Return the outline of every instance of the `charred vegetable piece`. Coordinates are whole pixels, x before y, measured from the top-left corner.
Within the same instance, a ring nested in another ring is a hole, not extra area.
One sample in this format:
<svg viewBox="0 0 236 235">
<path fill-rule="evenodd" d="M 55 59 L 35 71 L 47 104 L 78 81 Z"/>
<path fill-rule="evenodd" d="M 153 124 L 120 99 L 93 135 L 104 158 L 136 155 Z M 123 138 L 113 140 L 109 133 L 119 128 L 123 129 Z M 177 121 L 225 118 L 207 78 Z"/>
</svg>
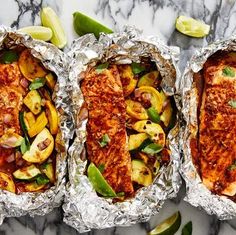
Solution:
<svg viewBox="0 0 236 235">
<path fill-rule="evenodd" d="M 92 163 L 91 163 L 88 168 L 87 173 L 88 173 L 88 177 L 92 185 L 96 192 L 97 192 L 102 195 L 106 197 L 115 197 L 117 196 L 115 192 L 107 182 L 97 167 Z"/>
<path fill-rule="evenodd" d="M 14 50 L 6 50 L 8 51 L 4 51 L 2 54 L 0 58 L 0 62 L 6 64 L 10 64 L 18 60 L 19 56 Z"/>
<path fill-rule="evenodd" d="M 42 189 L 43 189 L 46 184 L 39 184 L 35 181 L 30 183 L 25 184 L 25 190 L 28 192 L 33 192 L 38 191 Z"/>
<path fill-rule="evenodd" d="M 6 130 L 8 131 L 0 137 L 0 146 L 7 148 L 12 148 L 20 146 L 24 138 L 16 133 L 15 134 L 14 130 L 8 129 L 10 130 Z"/>
<path fill-rule="evenodd" d="M 157 175 L 160 169 L 160 164 L 159 160 L 156 160 L 153 166 L 153 174 L 156 175 Z"/>
<path fill-rule="evenodd" d="M 43 173 L 45 174 L 50 181 L 52 183 L 56 182 L 55 181 L 54 171 L 52 162 L 46 162 L 48 163 L 44 163 L 41 168 Z"/>
<path fill-rule="evenodd" d="M 29 166 L 27 166 L 17 170 L 14 172 L 13 173 L 14 178 L 22 180 L 29 180 L 35 177 L 40 174 L 41 174 L 40 170 L 34 165 L 33 164 Z"/>
<path fill-rule="evenodd" d="M 143 161 L 139 160 L 132 160 L 132 181 L 144 186 L 149 186 L 152 182 L 152 174 L 150 169 L 145 165 Z"/>
<path fill-rule="evenodd" d="M 162 110 L 163 103 L 162 102 L 162 98 L 160 94 L 155 88 L 148 86 L 141 86 L 140 88 L 136 89 L 135 93 L 136 92 L 142 94 L 149 94 L 151 96 L 150 100 L 152 107 L 154 107 L 159 114 Z"/>
<path fill-rule="evenodd" d="M 65 145 L 63 141 L 62 132 L 60 130 L 60 128 L 55 138 L 55 148 L 57 152 L 65 152 Z"/>
<path fill-rule="evenodd" d="M 47 73 L 41 64 L 41 63 L 37 58 L 33 57 L 29 49 L 25 49 L 21 54 L 19 60 L 19 67 L 23 76 L 29 80 L 29 81 L 33 81 L 36 77 L 37 78 L 45 77 Z"/>
<path fill-rule="evenodd" d="M 165 133 L 160 125 L 152 122 L 148 120 L 149 121 L 144 120 L 136 122 L 133 126 L 133 129 L 139 132 L 148 134 L 154 142 L 155 143 L 163 147 L 165 146 Z"/>
<path fill-rule="evenodd" d="M 144 140 L 148 138 L 148 135 L 145 133 L 137 133 L 139 134 L 134 134 L 129 136 L 128 146 L 129 150 L 129 151 L 139 148 L 141 144 L 142 144 Z"/>
<path fill-rule="evenodd" d="M 133 73 L 130 65 L 119 65 L 118 68 L 120 75 L 121 82 L 123 87 L 123 92 L 125 97 L 131 94 L 134 90 L 136 86 L 137 82 L 138 81 L 134 78 L 134 74 Z"/>
<path fill-rule="evenodd" d="M 41 98 L 38 92 L 39 91 L 33 90 L 29 92 L 25 97 L 23 101 L 25 105 L 29 108 L 32 113 L 36 115 L 40 113 L 41 111 Z"/>
<path fill-rule="evenodd" d="M 4 190 L 11 191 L 9 192 L 15 193 L 15 185 L 13 180 L 11 176 L 5 173 L 1 172 L 0 173 L 0 188 Z"/>
<path fill-rule="evenodd" d="M 44 111 L 37 117 L 37 118 L 35 123 L 32 125 L 28 131 L 28 134 L 31 138 L 35 136 L 39 133 L 44 129 L 48 122 L 48 120 Z"/>
<path fill-rule="evenodd" d="M 137 86 L 139 87 L 144 86 L 149 86 L 154 87 L 157 79 L 159 75 L 159 72 L 157 71 L 153 71 L 144 75 L 140 78 Z"/>
<path fill-rule="evenodd" d="M 144 119 L 148 119 L 148 115 L 146 111 L 142 105 L 138 102 L 134 101 L 130 99 L 129 99 L 125 101 L 127 106 L 126 108 L 127 114 L 136 119 L 142 120 Z"/>
<path fill-rule="evenodd" d="M 46 79 L 44 78 L 35 78 L 29 86 L 30 91 L 31 90 L 35 90 L 40 88 L 44 86 L 46 82 Z"/>
<path fill-rule="evenodd" d="M 164 124 L 167 128 L 168 127 L 170 123 L 172 117 L 173 109 L 172 109 L 170 101 L 168 101 L 167 105 L 165 107 L 163 112 L 160 117 L 160 119 Z"/>
<path fill-rule="evenodd" d="M 46 114 L 49 122 L 49 126 L 51 134 L 55 135 L 56 134 L 57 134 L 59 127 L 58 116 L 56 108 L 54 106 L 51 101 L 47 100 L 45 103 L 46 110 Z"/>
<path fill-rule="evenodd" d="M 53 75 L 54 74 L 50 73 L 45 76 L 46 81 L 46 85 L 52 90 L 54 90 L 54 88 L 56 84 L 56 80 Z"/>
<path fill-rule="evenodd" d="M 35 121 L 35 117 L 33 113 L 31 112 L 24 112 L 24 122 L 28 131 L 30 128 L 31 127 L 34 125 Z"/>
<path fill-rule="evenodd" d="M 23 159 L 29 162 L 36 163 L 41 163 L 45 161 L 51 154 L 53 150 L 54 146 L 54 139 L 50 132 L 49 132 L 47 128 L 44 128 L 36 137 L 31 145 L 29 150 L 22 156 Z"/>
</svg>

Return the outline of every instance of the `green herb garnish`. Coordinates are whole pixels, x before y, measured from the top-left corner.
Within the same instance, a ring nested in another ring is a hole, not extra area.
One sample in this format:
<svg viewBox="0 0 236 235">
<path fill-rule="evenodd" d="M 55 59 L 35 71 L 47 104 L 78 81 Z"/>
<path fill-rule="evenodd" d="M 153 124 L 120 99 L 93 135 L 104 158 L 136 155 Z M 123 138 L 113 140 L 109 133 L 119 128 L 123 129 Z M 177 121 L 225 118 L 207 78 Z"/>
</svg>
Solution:
<svg viewBox="0 0 236 235">
<path fill-rule="evenodd" d="M 49 180 L 46 176 L 42 175 L 38 175 L 36 178 L 36 183 L 39 185 L 43 185 L 49 183 Z"/>
<path fill-rule="evenodd" d="M 183 227 L 181 235 L 192 235 L 192 221 L 190 221 L 186 224 L 185 225 L 184 227 Z"/>
<path fill-rule="evenodd" d="M 222 71 L 222 74 L 225 76 L 230 77 L 234 77 L 235 75 L 235 71 L 230 67 L 229 66 L 225 67 Z"/>
<path fill-rule="evenodd" d="M 100 172 L 103 173 L 105 169 L 105 165 L 103 164 L 101 164 L 97 167 Z"/>
<path fill-rule="evenodd" d="M 228 103 L 231 107 L 236 108 L 236 100 L 232 100 L 228 102 Z"/>
<path fill-rule="evenodd" d="M 106 146 L 110 141 L 110 139 L 108 135 L 109 134 L 104 134 L 100 141 L 99 142 L 99 143 L 102 148 Z"/>
<path fill-rule="evenodd" d="M 154 107 L 150 107 L 147 111 L 147 113 L 149 117 L 151 120 L 152 121 L 156 123 L 159 123 L 160 121 L 160 116 Z"/>
<path fill-rule="evenodd" d="M 108 68 L 109 64 L 110 63 L 106 62 L 102 64 L 101 64 L 96 67 L 96 72 L 101 73 L 103 70 Z"/>
<path fill-rule="evenodd" d="M 19 56 L 15 51 L 11 50 L 7 51 L 4 51 L 2 55 L 1 56 L 0 60 L 2 63 L 9 64 L 14 62 L 18 60 Z"/>
<path fill-rule="evenodd" d="M 44 86 L 46 82 L 46 79 L 44 78 L 37 78 L 29 85 L 29 89 L 31 90 L 35 90 Z"/>
<path fill-rule="evenodd" d="M 152 143 L 148 145 L 143 149 L 142 148 L 142 152 L 147 153 L 145 154 L 153 155 L 160 152 L 161 151 L 163 147 L 157 144 L 153 143 Z"/>
<path fill-rule="evenodd" d="M 141 63 L 132 62 L 131 66 L 132 72 L 136 75 L 146 70 L 145 67 L 140 64 Z"/>
</svg>

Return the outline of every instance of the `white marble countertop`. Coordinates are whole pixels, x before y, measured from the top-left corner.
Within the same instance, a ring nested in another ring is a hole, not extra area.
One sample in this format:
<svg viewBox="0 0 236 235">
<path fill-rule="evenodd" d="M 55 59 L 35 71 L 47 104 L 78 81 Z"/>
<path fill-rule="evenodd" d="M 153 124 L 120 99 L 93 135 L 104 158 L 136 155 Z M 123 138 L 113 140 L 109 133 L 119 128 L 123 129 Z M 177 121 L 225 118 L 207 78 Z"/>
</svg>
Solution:
<svg viewBox="0 0 236 235">
<path fill-rule="evenodd" d="M 143 30 L 143 33 L 147 35 L 157 35 L 169 45 L 179 46 L 181 49 L 181 61 L 178 65 L 182 71 L 185 66 L 187 61 L 195 49 L 215 40 L 221 38 L 226 38 L 236 32 L 236 27 L 235 23 L 236 15 L 236 5 L 235 0 L 148 0 L 58 0 L 0 0 L 0 24 L 2 24 L 16 28 L 31 25 L 36 25 L 40 24 L 39 13 L 41 8 L 49 5 L 57 12 L 60 17 L 67 35 L 69 45 L 73 39 L 77 37 L 73 29 L 72 20 L 72 14 L 76 11 L 80 11 L 94 18 L 108 26 L 116 30 L 127 24 L 136 26 Z M 182 217 L 182 226 L 187 222 L 191 220 L 193 223 L 193 235 L 231 235 L 236 234 L 236 220 L 226 221 L 218 221 L 216 217 L 207 215 L 204 211 L 201 211 L 191 206 L 183 200 L 184 194 L 184 187 L 183 187 L 177 198 L 171 201 L 167 201 L 159 214 L 153 217 L 149 222 L 124 228 L 114 228 L 97 231 L 93 231 L 89 233 L 98 235 L 109 234 L 124 235 L 128 234 L 135 235 L 144 235 L 154 226 L 177 210 L 180 210 Z M 0 235 L 7 234 L 15 235 L 22 234 L 26 235 L 39 234 L 43 234 L 47 235 L 56 234 L 70 235 L 78 233 L 73 229 L 62 222 L 62 211 L 60 208 L 55 210 L 46 216 L 31 218 L 27 216 L 16 218 L 7 218 L 0 227 Z M 193 39 L 180 34 L 175 29 L 175 20 L 178 15 L 188 15 L 192 17 L 200 19 L 211 25 L 211 32 L 205 39 Z M 181 234 L 180 230 L 177 234 Z"/>
</svg>

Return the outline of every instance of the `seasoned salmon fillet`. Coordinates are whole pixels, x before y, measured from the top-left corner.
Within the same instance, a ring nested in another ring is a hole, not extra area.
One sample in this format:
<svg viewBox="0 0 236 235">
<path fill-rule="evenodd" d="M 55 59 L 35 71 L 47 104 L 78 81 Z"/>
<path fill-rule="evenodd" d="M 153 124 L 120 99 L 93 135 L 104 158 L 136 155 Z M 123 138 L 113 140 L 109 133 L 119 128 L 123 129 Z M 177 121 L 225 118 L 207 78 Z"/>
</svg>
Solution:
<svg viewBox="0 0 236 235">
<path fill-rule="evenodd" d="M 128 150 L 125 124 L 126 118 L 126 109 L 124 96 L 118 70 L 116 66 L 112 65 L 109 69 L 105 69 L 101 71 L 97 71 L 94 68 L 87 71 L 81 85 L 81 88 L 84 96 L 88 111 L 87 136 L 86 146 L 89 160 L 95 164 L 98 167 L 102 165 L 105 167 L 102 174 L 114 190 L 116 193 L 123 192 L 127 195 L 132 195 L 134 191 L 131 178 L 131 158 Z M 101 147 L 99 143 L 104 135 L 108 135 L 110 142 L 108 142 L 106 146 Z"/>
<path fill-rule="evenodd" d="M 236 195 L 236 105 L 236 53 L 226 53 L 221 52 L 208 59 L 203 68 L 204 86 L 202 96 L 202 101 L 200 110 L 199 141 L 199 166 L 201 175 L 203 182 L 209 189 L 218 194 L 223 194 L 228 196 L 232 196 Z"/>
</svg>

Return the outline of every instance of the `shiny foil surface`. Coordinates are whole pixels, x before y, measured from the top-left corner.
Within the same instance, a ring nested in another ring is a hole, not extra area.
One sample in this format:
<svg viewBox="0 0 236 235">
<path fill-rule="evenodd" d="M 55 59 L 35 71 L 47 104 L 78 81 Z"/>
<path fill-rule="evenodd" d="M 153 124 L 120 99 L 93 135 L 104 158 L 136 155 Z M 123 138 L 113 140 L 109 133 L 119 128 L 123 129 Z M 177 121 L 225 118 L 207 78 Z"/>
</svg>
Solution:
<svg viewBox="0 0 236 235">
<path fill-rule="evenodd" d="M 150 217 L 158 212 L 166 199 L 175 197 L 181 185 L 181 180 L 178 171 L 180 161 L 178 141 L 179 125 L 178 119 L 175 127 L 170 131 L 167 137 L 167 142 L 171 152 L 171 159 L 169 165 L 161 168 L 152 185 L 139 189 L 134 198 L 128 199 L 123 202 L 112 203 L 112 199 L 106 199 L 98 196 L 84 173 L 87 165 L 86 152 L 84 145 L 86 138 L 86 125 L 87 119 L 83 120 L 78 119 L 78 115 L 80 108 L 84 101 L 80 88 L 81 73 L 86 70 L 87 66 L 95 64 L 99 61 L 103 63 L 109 60 L 110 63 L 121 64 L 129 64 L 132 62 L 139 62 L 141 57 L 149 57 L 155 63 L 163 78 L 161 86 L 167 95 L 176 95 L 180 75 L 176 65 L 179 53 L 179 49 L 166 46 L 162 41 L 155 37 L 143 37 L 140 31 L 131 27 L 126 27 L 123 32 L 106 35 L 102 34 L 98 40 L 91 34 L 81 37 L 74 41 L 69 51 L 70 61 L 69 77 L 73 90 L 72 94 L 74 117 L 76 121 L 76 136 L 69 150 L 69 181 L 63 206 L 64 212 L 64 221 L 76 229 L 80 232 L 88 231 L 93 228 L 100 229 L 115 226 L 127 226 L 139 222 L 147 221 Z M 178 106 L 178 96 L 176 96 L 176 102 Z"/>
<path fill-rule="evenodd" d="M 51 44 L 36 40 L 34 40 L 29 36 L 15 31 L 9 28 L 0 25 L 0 49 L 5 48 L 13 49 L 18 46 L 23 46 L 30 49 L 32 54 L 41 61 L 45 68 L 55 73 L 57 76 L 58 81 L 53 95 L 53 99 L 57 108 L 60 120 L 60 127 L 62 132 L 65 151 L 57 154 L 56 169 L 56 181 L 55 185 L 43 192 L 33 193 L 22 193 L 18 195 L 4 190 L 0 190 L 0 225 L 5 217 L 20 216 L 27 214 L 32 216 L 37 215 L 44 215 L 50 212 L 53 208 L 61 205 L 64 196 L 66 179 L 65 180 L 67 161 L 66 149 L 68 148 L 68 143 L 73 134 L 73 130 L 72 113 L 70 109 L 70 99 L 68 95 L 70 92 L 70 86 L 68 86 L 68 63 L 67 56 L 61 51 Z"/>
<path fill-rule="evenodd" d="M 198 119 L 197 114 L 198 98 L 197 89 L 193 81 L 193 74 L 196 73 L 202 69 L 204 64 L 210 56 L 219 50 L 228 51 L 236 51 L 236 35 L 229 39 L 222 41 L 217 41 L 195 52 L 195 53 L 189 62 L 182 77 L 180 84 L 182 97 L 182 112 L 185 123 L 181 128 L 180 146 L 183 146 L 183 162 L 180 171 L 186 183 L 186 193 L 185 200 L 194 206 L 205 210 L 209 214 L 217 215 L 218 218 L 223 220 L 230 219 L 236 216 L 236 203 L 224 196 L 215 195 L 203 184 L 199 175 L 192 161 L 190 142 L 191 138 L 196 137 L 198 132 Z"/>
</svg>

